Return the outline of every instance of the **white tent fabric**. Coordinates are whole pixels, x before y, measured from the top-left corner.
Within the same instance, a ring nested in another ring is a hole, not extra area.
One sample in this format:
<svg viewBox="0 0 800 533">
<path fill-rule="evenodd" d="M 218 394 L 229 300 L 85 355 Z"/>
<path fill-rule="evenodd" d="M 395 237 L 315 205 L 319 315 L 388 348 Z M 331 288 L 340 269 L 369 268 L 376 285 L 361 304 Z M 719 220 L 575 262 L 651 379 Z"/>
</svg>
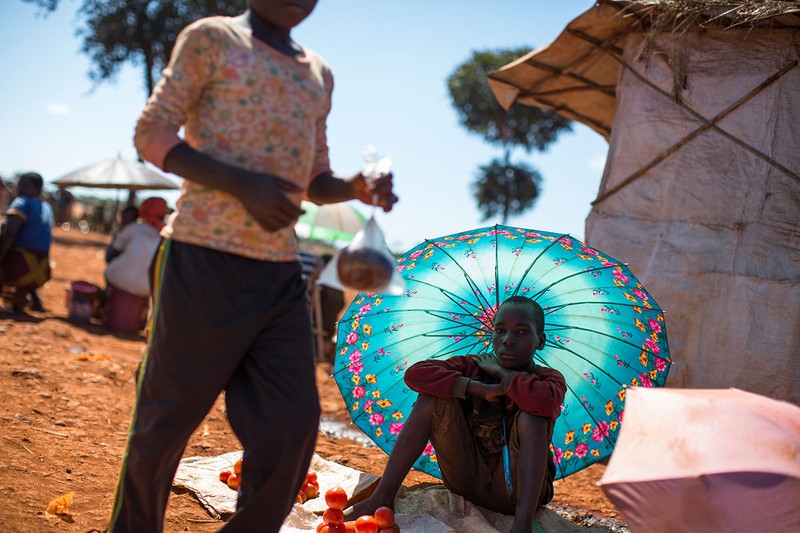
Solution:
<svg viewBox="0 0 800 533">
<path fill-rule="evenodd" d="M 658 6 L 659 2 L 610 2 L 604 0 L 569 24 L 556 41 L 490 74 L 490 82 L 499 102 L 508 108 L 514 101 L 549 108 L 588 125 L 609 139 L 610 147 L 598 197 L 586 223 L 586 242 L 628 263 L 665 310 L 673 361 L 668 386 L 695 388 L 736 387 L 800 404 L 800 105 L 800 17 L 792 13 L 753 27 L 689 29 L 684 35 L 667 29 L 656 35 L 643 59 L 638 57 L 649 34 L 639 11 Z M 675 75 L 683 69 L 687 82 L 677 101 L 673 94 Z M 720 114 L 725 115 L 711 126 L 707 124 Z"/>
<path fill-rule="evenodd" d="M 732 386 L 800 403 L 800 183 L 713 129 L 709 129 L 593 208 L 587 220 L 587 242 L 627 261 L 665 310 L 674 362 L 668 384 L 677 387 L 722 388 Z M 685 103 L 705 117 L 712 118 L 799 57 L 800 33 L 794 31 L 741 30 L 711 30 L 687 35 L 687 77 L 690 85 L 683 95 Z M 702 125 L 675 102 L 647 87 L 630 69 L 621 69 L 617 89 L 617 112 L 612 129 L 608 159 L 600 190 L 602 195 Z M 718 127 L 800 174 L 800 68 L 795 67 L 721 120 Z M 655 51 L 645 63 L 633 59 L 645 35 L 640 32 L 628 36 L 623 57 L 639 74 L 669 92 L 673 75 L 667 62 L 674 43 L 671 33 L 656 38 Z"/>
</svg>

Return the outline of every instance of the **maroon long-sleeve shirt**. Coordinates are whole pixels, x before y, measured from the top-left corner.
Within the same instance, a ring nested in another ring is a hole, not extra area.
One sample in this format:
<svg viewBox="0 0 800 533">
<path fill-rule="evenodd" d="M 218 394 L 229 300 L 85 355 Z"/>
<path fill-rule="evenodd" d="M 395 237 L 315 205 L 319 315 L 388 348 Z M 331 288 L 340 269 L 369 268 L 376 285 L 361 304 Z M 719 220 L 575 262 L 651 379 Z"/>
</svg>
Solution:
<svg viewBox="0 0 800 533">
<path fill-rule="evenodd" d="M 566 384 L 563 376 L 559 371 L 535 364 L 531 372 L 520 371 L 511 373 L 500 381 L 500 385 L 509 400 L 521 409 L 532 414 L 556 420 L 559 416 L 566 391 Z M 486 376 L 476 363 L 464 356 L 456 356 L 446 360 L 428 360 L 416 363 L 407 369 L 404 379 L 409 388 L 415 391 L 446 399 L 455 398 L 465 398 L 467 385 L 470 379 Z"/>
</svg>

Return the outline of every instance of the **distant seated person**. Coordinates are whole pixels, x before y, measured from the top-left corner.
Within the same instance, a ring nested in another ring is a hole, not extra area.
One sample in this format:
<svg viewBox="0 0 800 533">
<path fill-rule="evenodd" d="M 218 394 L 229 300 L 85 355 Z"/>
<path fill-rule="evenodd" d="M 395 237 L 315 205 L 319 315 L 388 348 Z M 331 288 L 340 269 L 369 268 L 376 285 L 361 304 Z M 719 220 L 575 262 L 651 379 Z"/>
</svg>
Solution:
<svg viewBox="0 0 800 533">
<path fill-rule="evenodd" d="M 564 377 L 558 371 L 535 364 L 533 357 L 545 344 L 544 315 L 540 306 L 528 297 L 514 296 L 503 302 L 496 313 L 492 339 L 493 353 L 451 357 L 446 360 L 429 360 L 413 364 L 405 373 L 405 383 L 420 395 L 399 435 L 378 485 L 373 494 L 346 512 L 348 520 L 371 513 L 381 506 L 393 507 L 396 494 L 405 477 L 429 440 L 434 447 L 445 487 L 475 504 L 496 512 L 515 516 L 512 533 L 533 531 L 535 511 L 552 499 L 555 468 L 550 448 L 555 419 L 559 416 L 566 389 Z M 504 442 L 508 448 L 508 465 L 504 463 Z M 509 480 L 505 474 L 506 466 L 511 474 Z"/>
<path fill-rule="evenodd" d="M 107 263 L 114 257 L 120 253 L 114 248 L 114 244 L 120 232 L 128 225 L 137 222 L 139 215 L 139 210 L 136 206 L 131 205 L 119 212 L 118 219 L 118 226 L 112 234 L 112 239 L 106 250 L 105 259 Z"/>
<path fill-rule="evenodd" d="M 106 297 L 106 307 L 104 315 L 104 325 L 110 329 L 128 333 L 136 333 L 143 325 L 146 317 L 151 289 L 149 269 L 161 241 L 160 231 L 164 224 L 163 220 L 168 210 L 166 201 L 156 197 L 145 200 L 138 209 L 139 219 L 123 227 L 112 243 L 107 253 L 107 265 L 105 275 L 107 284 Z"/>
<path fill-rule="evenodd" d="M 0 287 L 6 286 L 15 288 L 12 304 L 14 313 L 22 313 L 28 302 L 28 296 L 33 294 L 51 278 L 49 256 L 54 220 L 54 215 L 51 206 L 40 198 L 44 179 L 37 173 L 31 172 L 20 175 L 17 184 L 17 196 L 11 203 L 5 213 L 6 221 L 0 239 Z"/>
</svg>

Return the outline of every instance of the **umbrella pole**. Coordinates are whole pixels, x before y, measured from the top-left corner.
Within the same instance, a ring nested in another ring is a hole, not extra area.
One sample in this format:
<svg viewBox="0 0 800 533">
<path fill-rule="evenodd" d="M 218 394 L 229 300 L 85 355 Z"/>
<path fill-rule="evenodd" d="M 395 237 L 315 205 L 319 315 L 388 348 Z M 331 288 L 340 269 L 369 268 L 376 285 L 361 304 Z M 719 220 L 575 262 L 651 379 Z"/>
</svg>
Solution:
<svg viewBox="0 0 800 533">
<path fill-rule="evenodd" d="M 128 199 L 126 207 L 134 206 L 135 204 L 136 195 L 136 191 L 132 189 L 129 192 L 129 194 Z"/>
</svg>

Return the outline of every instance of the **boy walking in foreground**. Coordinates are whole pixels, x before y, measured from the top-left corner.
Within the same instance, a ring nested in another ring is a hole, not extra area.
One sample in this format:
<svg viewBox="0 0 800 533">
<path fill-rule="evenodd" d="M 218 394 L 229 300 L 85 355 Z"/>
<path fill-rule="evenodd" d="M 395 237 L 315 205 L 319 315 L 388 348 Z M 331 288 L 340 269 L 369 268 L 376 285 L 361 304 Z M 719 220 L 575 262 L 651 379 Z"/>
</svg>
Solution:
<svg viewBox="0 0 800 533">
<path fill-rule="evenodd" d="M 135 408 L 109 528 L 110 532 L 160 532 L 172 480 L 187 441 L 224 389 L 229 423 L 245 450 L 236 511 L 223 530 L 277 532 L 291 508 L 313 454 L 319 418 L 309 306 L 292 226 L 301 213 L 300 203 L 303 196 L 319 204 L 358 199 L 390 209 L 397 199 L 392 192 L 392 176 L 383 176 L 369 186 L 362 174 L 346 179 L 335 178 L 329 167 L 326 121 L 331 105 L 332 74 L 321 58 L 292 40 L 290 32 L 312 12 L 317 0 L 250 0 L 250 9 L 240 17 L 209 17 L 187 26 L 178 37 L 168 66 L 138 121 L 134 141 L 143 158 L 185 179 L 175 214 L 161 233 L 165 240 L 155 258 L 154 308 L 148 353 L 142 363 Z M 177 135 L 183 126 L 186 140 Z"/>
<path fill-rule="evenodd" d="M 566 385 L 561 372 L 534 364 L 533 357 L 545 344 L 544 315 L 540 306 L 528 297 L 514 296 L 503 302 L 496 312 L 492 341 L 494 354 L 461 355 L 443 361 L 431 360 L 413 364 L 405 373 L 405 382 L 419 397 L 392 450 L 383 476 L 373 494 L 366 500 L 355 505 L 346 515 L 351 518 L 373 513 L 380 506 L 393 507 L 395 496 L 405 477 L 429 440 L 435 449 L 444 484 L 449 490 L 476 504 L 494 511 L 515 516 L 513 532 L 531 532 L 535 511 L 552 499 L 555 468 L 549 447 L 554 425 L 566 392 Z M 504 462 L 504 445 L 508 446 L 508 457 Z"/>
</svg>

